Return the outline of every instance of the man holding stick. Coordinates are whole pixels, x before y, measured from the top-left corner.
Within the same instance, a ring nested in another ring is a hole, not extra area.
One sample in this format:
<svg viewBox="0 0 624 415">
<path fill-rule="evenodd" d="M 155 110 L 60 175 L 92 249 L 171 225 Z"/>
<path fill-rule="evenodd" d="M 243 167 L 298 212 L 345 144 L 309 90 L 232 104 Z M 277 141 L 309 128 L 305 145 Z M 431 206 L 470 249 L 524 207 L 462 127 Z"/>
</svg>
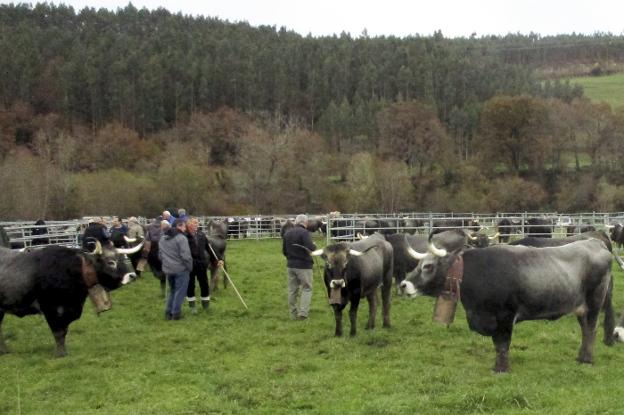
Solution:
<svg viewBox="0 0 624 415">
<path fill-rule="evenodd" d="M 309 254 L 302 246 L 312 251 L 317 250 L 307 229 L 307 215 L 301 214 L 295 218 L 295 226 L 287 231 L 283 237 L 283 253 L 287 260 L 288 282 L 288 301 L 291 317 L 297 320 L 306 320 L 308 317 L 312 295 L 313 267 L 313 262 L 312 258 Z M 299 306 L 297 306 L 297 296 L 301 288 L 301 292 Z"/>
</svg>

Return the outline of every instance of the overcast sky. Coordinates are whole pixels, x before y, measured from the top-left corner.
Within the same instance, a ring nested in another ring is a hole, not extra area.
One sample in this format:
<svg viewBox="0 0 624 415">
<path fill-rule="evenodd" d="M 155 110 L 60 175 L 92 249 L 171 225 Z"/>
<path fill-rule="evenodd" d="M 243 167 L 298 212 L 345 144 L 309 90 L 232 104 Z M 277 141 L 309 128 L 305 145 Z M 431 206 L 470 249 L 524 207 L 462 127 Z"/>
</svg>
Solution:
<svg viewBox="0 0 624 415">
<path fill-rule="evenodd" d="M 134 7 L 152 9 L 163 7 L 173 12 L 216 17 L 231 21 L 246 21 L 255 26 L 261 25 L 284 26 L 303 35 L 328 35 L 346 32 L 358 37 L 365 28 L 370 36 L 387 35 L 406 36 L 412 34 L 428 35 L 439 29 L 447 37 L 479 35 L 534 32 L 544 35 L 549 35 L 574 32 L 590 34 L 596 32 L 624 33 L 624 0 L 414 0 L 410 1 L 388 0 L 379 1 L 363 0 L 217 0 L 133 0 Z M 127 0 L 65 0 L 61 2 L 80 10 L 86 6 L 98 8 L 103 7 L 114 10 L 128 4 Z M 9 1 L 0 0 L 1 4 Z"/>
</svg>

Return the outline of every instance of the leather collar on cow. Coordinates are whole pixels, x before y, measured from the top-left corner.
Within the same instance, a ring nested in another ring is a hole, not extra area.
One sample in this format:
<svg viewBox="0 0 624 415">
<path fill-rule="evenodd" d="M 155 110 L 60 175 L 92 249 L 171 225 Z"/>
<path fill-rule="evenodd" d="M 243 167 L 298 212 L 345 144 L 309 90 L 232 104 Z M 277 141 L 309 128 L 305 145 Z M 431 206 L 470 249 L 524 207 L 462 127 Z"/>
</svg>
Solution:
<svg viewBox="0 0 624 415">
<path fill-rule="evenodd" d="M 80 258 L 82 263 L 82 277 L 88 290 L 99 283 L 94 266 L 86 257 L 80 254 Z"/>
<path fill-rule="evenodd" d="M 464 272 L 464 267 L 463 256 L 460 252 L 455 258 L 452 264 L 447 273 L 445 285 L 445 290 L 449 292 L 455 299 L 460 300 L 460 285 L 462 281 Z"/>
</svg>

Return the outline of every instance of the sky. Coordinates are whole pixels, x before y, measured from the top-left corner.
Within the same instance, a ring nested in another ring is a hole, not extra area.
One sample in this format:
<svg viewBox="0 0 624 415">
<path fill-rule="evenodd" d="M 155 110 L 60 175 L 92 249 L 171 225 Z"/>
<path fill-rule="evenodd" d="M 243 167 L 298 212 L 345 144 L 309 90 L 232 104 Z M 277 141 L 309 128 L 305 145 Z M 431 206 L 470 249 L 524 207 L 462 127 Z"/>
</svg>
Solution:
<svg viewBox="0 0 624 415">
<path fill-rule="evenodd" d="M 392 35 L 402 37 L 415 34 L 428 35 L 440 29 L 446 37 L 467 37 L 474 33 L 478 36 L 514 33 L 549 35 L 579 33 L 610 32 L 617 35 L 624 34 L 624 0 L 411 0 L 386 0 L 379 1 L 363 0 L 256 0 L 132 0 L 134 7 L 153 9 L 162 7 L 174 12 L 215 17 L 232 22 L 245 21 L 254 26 L 265 25 L 285 27 L 302 35 L 311 34 L 315 36 L 349 33 L 354 37 L 362 34 L 364 30 L 371 36 Z M 61 2 L 79 9 L 86 7 L 114 9 L 128 5 L 129 0 L 64 0 Z M 49 3 L 60 4 L 58 0 L 53 0 Z M 0 4 L 11 2 L 0 0 Z"/>
</svg>

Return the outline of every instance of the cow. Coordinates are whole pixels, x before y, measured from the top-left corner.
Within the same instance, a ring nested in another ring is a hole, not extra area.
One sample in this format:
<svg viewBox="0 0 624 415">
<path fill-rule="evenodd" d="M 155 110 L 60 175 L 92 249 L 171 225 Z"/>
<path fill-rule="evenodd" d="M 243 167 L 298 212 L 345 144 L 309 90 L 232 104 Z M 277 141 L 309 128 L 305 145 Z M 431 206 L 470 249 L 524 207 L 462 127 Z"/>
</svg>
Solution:
<svg viewBox="0 0 624 415">
<path fill-rule="evenodd" d="M 208 225 L 206 235 L 209 244 L 217 258 L 214 258 L 213 252 L 208 252 L 208 258 L 211 258 L 209 269 L 211 274 L 210 283 L 210 287 L 211 291 L 215 291 L 218 287 L 219 271 L 216 260 L 220 260 L 224 261 L 223 266 L 227 273 L 227 267 L 225 260 L 225 253 L 227 246 L 227 242 L 228 228 L 226 222 L 216 221 L 211 220 Z M 227 279 L 224 278 L 223 283 L 225 289 L 227 286 Z"/>
<path fill-rule="evenodd" d="M 393 271 L 398 294 L 401 295 L 400 284 L 405 278 L 408 272 L 412 271 L 418 265 L 418 261 L 411 256 L 408 251 L 408 246 L 419 252 L 427 251 L 428 236 L 405 234 L 400 233 L 396 234 L 385 235 L 386 240 L 392 245 L 393 251 Z"/>
<path fill-rule="evenodd" d="M 576 234 L 580 234 L 593 231 L 596 231 L 596 228 L 592 225 L 584 224 L 580 224 L 578 225 L 570 225 L 566 227 L 566 236 L 568 237 L 572 236 Z"/>
<path fill-rule="evenodd" d="M 624 227 L 619 222 L 614 225 L 608 225 L 609 233 L 611 240 L 620 250 L 624 244 Z"/>
<path fill-rule="evenodd" d="M 454 219 L 445 219 L 437 220 L 432 223 L 433 227 L 431 233 L 435 234 L 454 229 L 465 229 L 469 231 L 476 232 L 481 228 L 480 224 L 478 219 L 458 218 Z"/>
<path fill-rule="evenodd" d="M 365 329 L 374 329 L 377 305 L 377 288 L 381 285 L 382 301 L 383 327 L 390 328 L 390 308 L 393 267 L 393 249 L 391 244 L 387 242 L 381 234 L 375 234 L 367 238 L 351 243 L 340 242 L 315 251 L 310 252 L 310 256 L 320 256 L 325 260 L 324 275 L 324 282 L 334 311 L 335 321 L 335 336 L 342 336 L 342 312 L 348 303 L 352 303 L 349 310 L 350 326 L 350 335 L 355 336 L 357 331 L 356 326 L 356 318 L 360 299 L 366 297 L 369 305 L 369 318 Z"/>
<path fill-rule="evenodd" d="M 8 235 L 2 226 L 0 226 L 0 247 L 10 248 L 10 239 Z"/>
<path fill-rule="evenodd" d="M 56 356 L 61 357 L 66 355 L 65 340 L 69 324 L 80 318 L 86 297 L 90 297 L 96 307 L 97 313 L 110 309 L 111 305 L 108 292 L 130 282 L 129 273 L 125 263 L 124 255 L 136 252 L 142 248 L 142 243 L 130 249 L 116 249 L 111 246 L 94 241 L 94 250 L 90 252 L 59 246 L 49 246 L 29 252 L 18 252 L 0 247 L 0 354 L 9 352 L 2 336 L 1 326 L 5 313 L 10 313 L 20 317 L 39 313 L 43 314 L 53 334 L 56 344 Z"/>
<path fill-rule="evenodd" d="M 497 225 L 497 231 L 499 234 L 499 243 L 505 243 L 509 242 L 510 235 L 517 232 L 517 225 L 520 223 L 516 220 L 507 218 L 502 218 Z"/>
<path fill-rule="evenodd" d="M 310 218 L 307 223 L 307 227 L 308 231 L 313 233 L 319 231 L 323 232 L 322 231 L 323 227 L 323 223 L 321 219 L 315 218 Z"/>
<path fill-rule="evenodd" d="M 524 226 L 524 232 L 525 236 L 534 237 L 548 238 L 552 238 L 553 227 L 552 220 L 548 219 L 536 218 L 530 218 L 525 221 Z"/>
<path fill-rule="evenodd" d="M 466 233 L 468 239 L 468 243 L 472 246 L 479 248 L 484 248 L 490 245 L 490 242 L 497 239 L 501 235 L 498 233 L 492 236 L 488 236 L 487 234 L 479 232 Z"/>
<path fill-rule="evenodd" d="M 228 221 L 222 221 L 211 219 L 206 225 L 206 234 L 209 235 L 222 238 L 222 239 L 226 239 L 228 235 Z"/>
<path fill-rule="evenodd" d="M 410 297 L 419 294 L 437 297 L 445 290 L 446 282 L 451 273 L 459 278 L 458 286 L 460 300 L 466 312 L 466 316 L 470 329 L 482 335 L 492 337 L 496 352 L 494 372 L 509 372 L 509 349 L 514 324 L 522 321 L 544 319 L 555 320 L 568 313 L 576 313 L 582 330 L 582 342 L 577 360 L 582 363 L 593 363 L 593 349 L 599 312 L 603 305 L 611 280 L 611 254 L 602 241 L 595 239 L 579 240 L 560 247 L 539 248 L 520 246 L 497 245 L 482 249 L 464 250 L 463 245 L 455 243 L 436 245 L 431 239 L 427 253 L 409 252 L 421 260 L 416 270 L 409 274 L 402 284 Z M 614 331 L 609 326 L 604 331 Z"/>
<path fill-rule="evenodd" d="M 283 238 L 286 232 L 295 226 L 294 223 L 294 221 L 290 219 L 289 219 L 285 221 L 280 230 L 280 234 L 281 238 Z"/>
</svg>

